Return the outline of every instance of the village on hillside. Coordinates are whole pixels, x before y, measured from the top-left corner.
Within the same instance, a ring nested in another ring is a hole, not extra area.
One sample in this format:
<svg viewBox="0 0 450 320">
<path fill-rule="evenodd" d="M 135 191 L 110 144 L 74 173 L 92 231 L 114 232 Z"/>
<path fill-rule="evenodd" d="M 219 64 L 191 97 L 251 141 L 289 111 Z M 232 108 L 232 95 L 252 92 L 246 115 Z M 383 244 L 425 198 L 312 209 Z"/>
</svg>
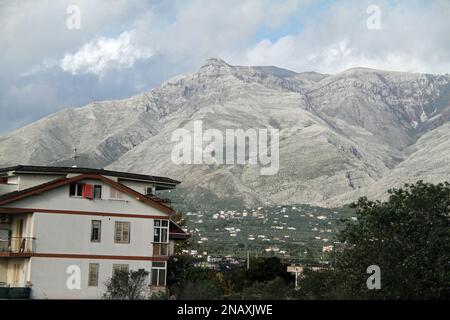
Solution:
<svg viewBox="0 0 450 320">
<path fill-rule="evenodd" d="M 340 246 L 336 236 L 338 231 L 344 227 L 346 223 L 357 220 L 349 210 L 344 208 L 336 209 L 317 208 L 306 205 L 286 206 L 258 207 L 239 210 L 220 210 L 212 212 L 200 211 L 189 211 L 184 214 L 184 231 L 191 235 L 189 248 L 183 249 L 181 253 L 189 255 L 197 259 L 201 265 L 219 269 L 225 264 L 233 265 L 246 260 L 249 256 L 256 257 L 266 257 L 275 256 L 289 262 L 308 265 L 313 264 L 328 265 L 332 256 L 332 252 Z"/>
</svg>

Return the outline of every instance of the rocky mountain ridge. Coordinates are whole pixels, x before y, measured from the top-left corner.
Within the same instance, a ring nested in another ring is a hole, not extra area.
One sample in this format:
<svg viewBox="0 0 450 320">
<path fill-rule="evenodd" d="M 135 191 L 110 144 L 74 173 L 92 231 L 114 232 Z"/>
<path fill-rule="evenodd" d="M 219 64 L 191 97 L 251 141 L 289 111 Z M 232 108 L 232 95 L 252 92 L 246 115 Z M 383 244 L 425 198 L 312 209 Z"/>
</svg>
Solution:
<svg viewBox="0 0 450 320">
<path fill-rule="evenodd" d="M 418 179 L 437 181 L 450 180 L 450 154 L 445 147 L 450 135 L 450 76 L 383 71 L 363 68 L 353 68 L 334 75 L 329 75 L 310 72 L 299 73 L 275 67 L 232 66 L 220 59 L 211 59 L 195 73 L 177 76 L 165 82 L 158 88 L 123 100 L 95 102 L 79 108 L 66 109 L 0 137 L 0 165 L 26 164 L 73 165 L 73 148 L 77 149 L 77 165 L 115 169 L 166 176 L 181 180 L 180 193 L 186 201 L 205 207 L 216 205 L 242 205 L 306 203 L 321 206 L 338 206 L 354 200 L 361 195 L 384 196 L 387 187 L 399 186 L 404 181 Z M 192 130 L 194 122 L 202 120 L 204 129 L 213 128 L 223 132 L 230 128 L 274 128 L 280 130 L 279 160 L 280 166 L 278 173 L 272 176 L 259 176 L 260 165 L 199 164 L 176 165 L 170 158 L 175 143 L 170 136 L 178 127 Z"/>
</svg>

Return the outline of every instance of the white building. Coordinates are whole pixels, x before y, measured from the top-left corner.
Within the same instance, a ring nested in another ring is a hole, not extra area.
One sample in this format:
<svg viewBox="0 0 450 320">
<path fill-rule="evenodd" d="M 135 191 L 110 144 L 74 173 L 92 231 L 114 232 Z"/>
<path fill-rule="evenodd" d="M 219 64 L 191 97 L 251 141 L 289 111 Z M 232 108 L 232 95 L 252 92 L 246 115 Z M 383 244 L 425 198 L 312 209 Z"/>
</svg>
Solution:
<svg viewBox="0 0 450 320">
<path fill-rule="evenodd" d="M 41 299 L 101 298 L 105 289 L 105 282 L 118 270 L 133 270 L 144 269 L 149 272 L 149 289 L 155 291 L 164 290 L 166 285 L 167 261 L 174 248 L 174 240 L 186 240 L 187 234 L 170 219 L 173 210 L 153 194 L 157 191 L 174 188 L 179 182 L 168 178 L 96 169 L 69 167 L 16 166 L 0 169 L 0 296 L 27 295 L 32 298 Z"/>
</svg>

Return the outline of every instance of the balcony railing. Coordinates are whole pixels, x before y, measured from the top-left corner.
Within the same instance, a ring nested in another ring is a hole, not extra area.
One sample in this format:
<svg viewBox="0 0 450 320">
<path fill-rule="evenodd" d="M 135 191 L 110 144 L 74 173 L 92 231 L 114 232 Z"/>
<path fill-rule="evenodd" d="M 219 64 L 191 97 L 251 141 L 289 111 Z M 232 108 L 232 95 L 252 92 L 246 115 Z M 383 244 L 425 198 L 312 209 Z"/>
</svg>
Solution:
<svg viewBox="0 0 450 320">
<path fill-rule="evenodd" d="M 153 256 L 168 256 L 169 254 L 169 244 L 167 243 L 152 243 L 153 249 Z"/>
<path fill-rule="evenodd" d="M 25 254 L 34 252 L 35 243 L 35 238 L 31 237 L 9 237 L 7 238 L 0 238 L 0 253 L 8 253 L 21 254 L 21 253 Z"/>
<path fill-rule="evenodd" d="M 31 288 L 29 287 L 0 287 L 0 299 L 30 299 L 31 295 Z"/>
</svg>

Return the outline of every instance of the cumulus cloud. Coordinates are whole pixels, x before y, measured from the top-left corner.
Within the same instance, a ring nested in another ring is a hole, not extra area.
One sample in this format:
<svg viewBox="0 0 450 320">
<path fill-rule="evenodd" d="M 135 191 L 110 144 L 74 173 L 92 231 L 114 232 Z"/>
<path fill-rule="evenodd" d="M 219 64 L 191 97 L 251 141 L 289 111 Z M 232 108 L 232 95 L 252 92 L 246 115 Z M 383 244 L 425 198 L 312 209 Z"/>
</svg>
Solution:
<svg viewBox="0 0 450 320">
<path fill-rule="evenodd" d="M 92 73 L 99 76 L 103 76 L 110 68 L 128 68 L 133 66 L 137 60 L 143 59 L 147 59 L 153 56 L 154 52 L 151 48 L 140 46 L 133 41 L 133 32 L 122 32 L 117 38 L 106 38 L 102 37 L 97 40 L 85 44 L 76 52 L 72 54 L 66 54 L 62 60 L 60 65 L 63 70 L 74 75 L 81 73 Z"/>
<path fill-rule="evenodd" d="M 116 0 L 112 6 L 110 0 L 62 0 L 57 2 L 49 0 L 25 0 L 21 1 L 0 1 L 0 89 L 0 110 L 7 115 L 0 122 L 0 130 L 9 131 L 25 119 L 31 121 L 67 106 L 75 106 L 102 99 L 124 98 L 156 86 L 176 74 L 196 71 L 209 57 L 220 57 L 232 64 L 249 65 L 274 65 L 297 71 L 315 71 L 325 73 L 336 73 L 352 67 L 368 67 L 391 70 L 434 73 L 450 73 L 450 39 L 447 35 L 450 28 L 450 2 L 446 0 L 427 1 L 415 0 L 392 0 L 330 1 L 296 0 L 273 1 L 269 0 L 166 1 Z M 66 29 L 66 7 L 73 4 L 81 7 L 81 30 Z M 374 4 L 381 8 L 381 30 L 367 29 L 367 7 Z M 56 92 L 47 91 L 52 100 L 44 99 L 44 88 L 56 88 Z M 27 99 L 20 98 L 23 91 Z"/>
<path fill-rule="evenodd" d="M 299 33 L 286 35 L 275 41 L 263 39 L 250 46 L 240 55 L 235 56 L 234 60 L 243 64 L 252 64 L 275 65 L 298 71 L 311 70 L 326 73 L 336 73 L 352 67 L 365 67 L 388 70 L 431 73 L 450 73 L 450 38 L 446 36 L 450 27 L 450 1 L 399 1 L 395 3 L 388 1 L 376 1 L 381 13 L 380 29 L 369 29 L 366 24 L 370 16 L 367 10 L 373 1 L 340 1 L 312 17 L 304 17 L 304 29 Z"/>
</svg>

